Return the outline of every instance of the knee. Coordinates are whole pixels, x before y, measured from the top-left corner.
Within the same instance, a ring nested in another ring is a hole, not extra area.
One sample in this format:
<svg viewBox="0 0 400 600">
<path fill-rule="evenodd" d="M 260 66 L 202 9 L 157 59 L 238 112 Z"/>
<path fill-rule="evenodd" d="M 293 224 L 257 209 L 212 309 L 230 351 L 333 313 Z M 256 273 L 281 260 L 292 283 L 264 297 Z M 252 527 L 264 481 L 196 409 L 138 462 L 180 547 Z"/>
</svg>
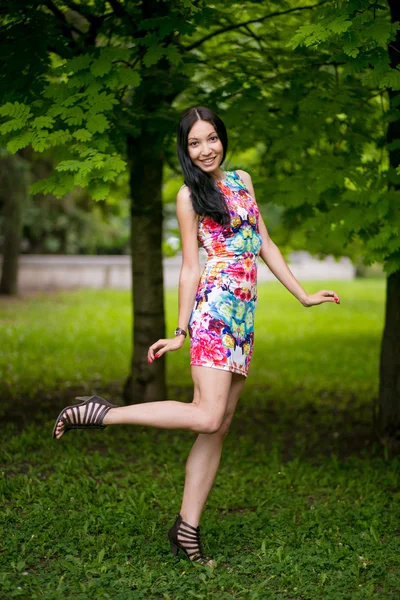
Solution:
<svg viewBox="0 0 400 600">
<path fill-rule="evenodd" d="M 224 438 L 225 438 L 229 430 L 230 425 L 232 420 L 232 415 L 225 415 L 225 417 L 220 417 L 213 415 L 205 415 L 201 424 L 201 433 L 207 433 L 212 434 L 217 433 Z"/>
<path fill-rule="evenodd" d="M 229 430 L 232 419 L 232 415 L 227 415 L 222 422 L 219 429 L 218 428 L 218 433 L 224 438 L 225 438 Z"/>
<path fill-rule="evenodd" d="M 218 432 L 221 428 L 223 423 L 223 419 L 217 415 L 204 414 L 199 425 L 199 432 L 204 433 L 208 433 L 210 434 Z"/>
</svg>

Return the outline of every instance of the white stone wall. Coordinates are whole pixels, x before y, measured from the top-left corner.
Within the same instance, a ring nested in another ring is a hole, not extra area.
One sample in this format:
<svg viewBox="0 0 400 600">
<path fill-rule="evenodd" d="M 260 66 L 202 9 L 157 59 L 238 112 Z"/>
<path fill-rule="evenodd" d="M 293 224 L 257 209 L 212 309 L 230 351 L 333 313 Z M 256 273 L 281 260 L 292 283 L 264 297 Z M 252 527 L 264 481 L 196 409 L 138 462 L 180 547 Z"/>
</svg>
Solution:
<svg viewBox="0 0 400 600">
<path fill-rule="evenodd" d="M 53 255 L 22 255 L 20 259 L 19 278 L 19 291 L 62 289 L 67 289 L 83 287 L 94 288 L 106 288 L 129 289 L 131 285 L 130 256 L 75 256 Z M 307 252 L 292 252 L 289 259 L 289 266 L 296 278 L 301 281 L 320 280 L 349 280 L 355 278 L 355 269 L 348 258 L 343 258 L 338 262 L 331 257 L 320 260 L 310 257 Z M 181 256 L 164 259 L 164 283 L 167 288 L 177 288 L 181 263 Z M 259 281 L 267 281 L 276 279 L 260 258 L 259 260 L 258 277 Z M 200 252 L 200 263 L 202 268 L 205 262 L 205 253 Z"/>
</svg>

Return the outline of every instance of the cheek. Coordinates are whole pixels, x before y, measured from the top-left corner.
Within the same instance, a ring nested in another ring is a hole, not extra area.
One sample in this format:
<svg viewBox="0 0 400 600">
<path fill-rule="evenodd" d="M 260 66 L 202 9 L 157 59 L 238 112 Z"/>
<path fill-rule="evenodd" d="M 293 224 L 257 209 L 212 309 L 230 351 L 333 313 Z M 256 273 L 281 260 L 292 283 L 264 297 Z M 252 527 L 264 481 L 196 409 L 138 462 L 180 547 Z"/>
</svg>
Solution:
<svg viewBox="0 0 400 600">
<path fill-rule="evenodd" d="M 188 146 L 188 152 L 189 156 L 192 160 L 196 158 L 198 155 L 198 153 L 197 148 Z"/>
<path fill-rule="evenodd" d="M 223 152 L 223 146 L 221 141 L 219 139 L 218 141 L 215 145 L 215 151 L 220 154 L 224 153 Z"/>
</svg>

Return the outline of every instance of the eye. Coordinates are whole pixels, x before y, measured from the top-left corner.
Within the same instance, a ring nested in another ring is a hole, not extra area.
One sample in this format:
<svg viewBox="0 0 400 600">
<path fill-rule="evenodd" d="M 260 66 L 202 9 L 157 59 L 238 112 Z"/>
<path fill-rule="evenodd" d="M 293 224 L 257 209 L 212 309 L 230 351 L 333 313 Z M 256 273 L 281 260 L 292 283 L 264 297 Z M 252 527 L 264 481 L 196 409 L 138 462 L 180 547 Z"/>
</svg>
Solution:
<svg viewBox="0 0 400 600">
<path fill-rule="evenodd" d="M 192 142 L 188 145 L 193 146 L 197 144 L 197 142 L 192 141 L 194 142 Z"/>
<path fill-rule="evenodd" d="M 213 136 L 209 139 L 212 141 L 214 141 L 218 140 L 218 137 L 217 136 Z"/>
</svg>

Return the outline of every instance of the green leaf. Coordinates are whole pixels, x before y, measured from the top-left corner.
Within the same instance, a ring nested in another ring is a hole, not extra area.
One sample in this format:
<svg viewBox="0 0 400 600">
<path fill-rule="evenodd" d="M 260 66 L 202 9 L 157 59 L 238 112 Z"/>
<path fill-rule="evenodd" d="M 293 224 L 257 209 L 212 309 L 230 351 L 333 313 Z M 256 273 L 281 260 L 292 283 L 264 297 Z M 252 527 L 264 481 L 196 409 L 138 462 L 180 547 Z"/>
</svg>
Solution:
<svg viewBox="0 0 400 600">
<path fill-rule="evenodd" d="M 71 71 L 75 73 L 83 70 L 87 70 L 93 58 L 88 54 L 83 54 L 67 61 L 65 68 L 66 71 Z"/>
<path fill-rule="evenodd" d="M 390 88 L 394 91 L 400 91 L 400 72 L 399 68 L 396 69 L 389 69 L 386 74 L 382 76 L 381 80 L 379 83 L 379 88 Z"/>
<path fill-rule="evenodd" d="M 379 44 L 383 45 L 387 44 L 392 34 L 392 24 L 388 20 L 381 18 L 376 18 L 365 30 L 364 34 L 374 40 Z"/>
<path fill-rule="evenodd" d="M 117 99 L 116 99 L 114 94 L 107 94 L 105 91 L 100 94 L 95 94 L 87 99 L 91 105 L 90 110 L 90 114 L 106 112 L 112 110 L 113 106 L 119 103 Z"/>
<path fill-rule="evenodd" d="M 143 59 L 143 62 L 147 68 L 148 67 L 155 65 L 161 58 L 165 53 L 165 49 L 160 45 L 156 46 L 153 46 L 149 48 L 145 55 Z"/>
<path fill-rule="evenodd" d="M 47 130 L 40 130 L 42 131 L 38 132 L 33 136 L 32 141 L 32 145 L 33 149 L 39 152 L 43 152 L 44 150 L 48 148 L 47 137 L 48 139 L 49 133 Z"/>
<path fill-rule="evenodd" d="M 97 132 L 102 133 L 109 127 L 109 123 L 107 119 L 104 115 L 100 114 L 93 114 L 91 113 L 87 121 L 87 128 L 92 134 Z"/>
<path fill-rule="evenodd" d="M 49 148 L 55 146 L 62 146 L 67 143 L 72 139 L 72 135 L 70 134 L 69 130 L 60 130 L 62 131 L 57 131 L 49 133 L 47 140 L 47 147 Z"/>
<path fill-rule="evenodd" d="M 316 46 L 323 41 L 327 40 L 331 34 L 326 28 L 319 24 L 309 24 L 300 27 L 297 32 L 289 42 L 287 46 L 291 47 L 294 49 L 300 45 L 304 45 L 307 47 L 312 46 Z"/>
<path fill-rule="evenodd" d="M 120 68 L 117 73 L 118 79 L 121 84 L 125 86 L 126 85 L 136 87 L 140 84 L 141 80 L 140 74 L 138 72 L 128 68 Z"/>
<path fill-rule="evenodd" d="M 25 126 L 25 121 L 21 119 L 17 118 L 19 119 L 12 119 L 4 123 L 0 126 L 0 134 L 5 135 L 11 132 L 12 131 L 18 131 L 19 129 L 23 129 Z"/>
<path fill-rule="evenodd" d="M 7 116 L 19 119 L 27 120 L 31 115 L 31 111 L 30 107 L 24 104 L 18 102 L 10 103 L 9 102 L 4 105 L 0 106 L 0 116 Z"/>
<path fill-rule="evenodd" d="M 54 119 L 50 116 L 39 116 L 41 117 L 37 117 L 32 121 L 31 125 L 34 129 L 53 128 L 54 123 Z"/>
<path fill-rule="evenodd" d="M 82 129 L 79 129 L 72 134 L 73 136 L 74 137 L 80 141 L 87 141 L 91 139 L 93 134 L 86 129 L 80 128 Z"/>
<path fill-rule="evenodd" d="M 346 32 L 352 25 L 352 22 L 348 19 L 346 14 L 342 14 L 336 18 L 331 21 L 327 22 L 327 27 L 333 32 L 338 34 Z"/>
<path fill-rule="evenodd" d="M 97 559 L 98 563 L 102 563 L 105 553 L 105 549 L 103 548 L 99 551 Z"/>
<path fill-rule="evenodd" d="M 65 111 L 65 121 L 68 125 L 72 126 L 77 125 L 81 125 L 83 121 L 84 117 L 84 113 L 81 107 L 79 106 L 74 106 Z"/>
<path fill-rule="evenodd" d="M 97 184 L 89 185 L 88 190 L 93 199 L 97 201 L 101 200 L 105 200 L 108 196 L 110 192 L 110 188 L 108 184 L 104 183 L 95 183 Z"/>
<path fill-rule="evenodd" d="M 356 58 L 360 52 L 359 49 L 354 46 L 352 42 L 348 42 L 343 44 L 343 50 L 345 54 L 353 58 Z"/>
<path fill-rule="evenodd" d="M 29 131 L 25 131 L 22 135 L 15 137 L 7 143 L 7 150 L 12 154 L 16 153 L 19 150 L 27 147 L 32 141 L 33 137 L 33 133 Z"/>
<path fill-rule="evenodd" d="M 182 62 L 183 57 L 182 56 L 177 47 L 177 46 L 173 45 L 169 45 L 166 49 L 165 55 L 168 60 L 171 64 L 175 66 Z"/>
<path fill-rule="evenodd" d="M 73 172 L 75 171 L 79 171 L 81 167 L 81 162 L 77 160 L 64 160 L 66 161 L 62 161 L 57 165 L 56 170 L 59 171 L 69 171 Z"/>
<path fill-rule="evenodd" d="M 103 56 L 101 56 L 101 57 L 94 61 L 91 66 L 91 73 L 96 77 L 101 77 L 110 72 L 113 66 L 111 61 Z"/>
</svg>

